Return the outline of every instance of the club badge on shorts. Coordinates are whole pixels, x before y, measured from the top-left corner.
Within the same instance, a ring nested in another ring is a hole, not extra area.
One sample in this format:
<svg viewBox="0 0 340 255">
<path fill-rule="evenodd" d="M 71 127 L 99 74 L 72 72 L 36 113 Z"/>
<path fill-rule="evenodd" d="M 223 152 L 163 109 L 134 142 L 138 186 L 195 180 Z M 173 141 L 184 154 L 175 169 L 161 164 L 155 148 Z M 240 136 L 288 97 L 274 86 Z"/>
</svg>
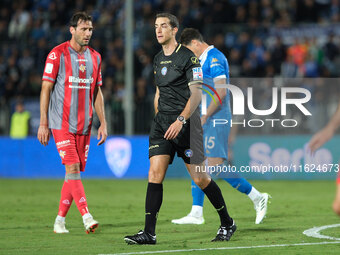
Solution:
<svg viewBox="0 0 340 255">
<path fill-rule="evenodd" d="M 185 152 L 186 157 L 191 158 L 193 155 L 193 151 L 190 149 L 189 149 L 185 150 L 184 154 Z"/>
</svg>

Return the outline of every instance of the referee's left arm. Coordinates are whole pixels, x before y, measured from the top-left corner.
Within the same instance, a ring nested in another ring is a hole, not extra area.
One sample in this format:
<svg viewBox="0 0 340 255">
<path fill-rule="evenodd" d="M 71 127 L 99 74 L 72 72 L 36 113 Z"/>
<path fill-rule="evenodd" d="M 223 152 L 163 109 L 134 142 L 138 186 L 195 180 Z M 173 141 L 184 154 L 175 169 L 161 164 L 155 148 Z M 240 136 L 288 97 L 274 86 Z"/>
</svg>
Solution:
<svg viewBox="0 0 340 255">
<path fill-rule="evenodd" d="M 179 116 L 183 116 L 185 120 L 189 119 L 200 103 L 202 94 L 200 87 L 202 87 L 202 82 L 195 82 L 194 87 L 193 84 L 189 84 L 190 92 L 191 90 L 191 95 L 188 100 L 184 109 Z M 166 132 L 164 136 L 164 138 L 168 140 L 175 139 L 181 130 L 183 126 L 184 123 L 180 121 L 177 119 L 176 121 L 172 123 Z"/>
<path fill-rule="evenodd" d="M 199 105 L 201 101 L 202 97 L 202 81 L 193 81 L 195 82 L 190 82 L 188 85 L 191 92 L 191 95 L 184 109 L 180 115 L 184 117 L 186 120 L 190 118 L 191 116 L 195 111 Z"/>
<path fill-rule="evenodd" d="M 177 117 L 177 120 L 170 125 L 170 126 L 163 137 L 168 140 L 175 139 L 181 130 L 185 121 L 190 118 L 190 117 L 195 111 L 199 105 L 201 101 L 202 96 L 202 92 L 201 90 L 203 82 L 203 74 L 201 66 L 198 59 L 193 55 L 189 55 L 187 62 L 185 66 L 185 72 L 191 94 L 183 110 L 179 116 L 184 117 L 184 121 L 180 121 Z"/>
</svg>

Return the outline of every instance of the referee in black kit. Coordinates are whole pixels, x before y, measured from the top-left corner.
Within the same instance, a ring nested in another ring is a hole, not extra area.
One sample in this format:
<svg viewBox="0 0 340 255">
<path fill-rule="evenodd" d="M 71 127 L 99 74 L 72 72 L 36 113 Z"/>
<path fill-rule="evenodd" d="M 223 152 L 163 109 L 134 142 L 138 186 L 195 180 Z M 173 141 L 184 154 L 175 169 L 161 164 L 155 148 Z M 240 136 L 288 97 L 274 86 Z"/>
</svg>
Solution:
<svg viewBox="0 0 340 255">
<path fill-rule="evenodd" d="M 168 165 L 172 163 L 175 153 L 182 157 L 193 180 L 204 192 L 219 214 L 221 224 L 216 237 L 211 241 L 228 241 L 236 230 L 236 226 L 233 220 L 229 215 L 221 192 L 217 184 L 205 172 L 195 171 L 204 163 L 203 134 L 198 106 L 201 100 L 201 86 L 203 79 L 202 70 L 199 61 L 191 51 L 177 42 L 175 37 L 179 26 L 178 20 L 174 15 L 167 13 L 161 13 L 156 16 L 155 29 L 157 40 L 162 46 L 162 50 L 154 57 L 154 69 L 156 88 L 154 103 L 156 115 L 153 121 L 149 138 L 149 151 L 150 165 L 145 206 L 145 228 L 134 235 L 127 236 L 123 239 L 129 244 L 156 244 L 155 227 L 158 213 L 162 203 L 163 193 L 162 183 L 164 179 Z"/>
</svg>

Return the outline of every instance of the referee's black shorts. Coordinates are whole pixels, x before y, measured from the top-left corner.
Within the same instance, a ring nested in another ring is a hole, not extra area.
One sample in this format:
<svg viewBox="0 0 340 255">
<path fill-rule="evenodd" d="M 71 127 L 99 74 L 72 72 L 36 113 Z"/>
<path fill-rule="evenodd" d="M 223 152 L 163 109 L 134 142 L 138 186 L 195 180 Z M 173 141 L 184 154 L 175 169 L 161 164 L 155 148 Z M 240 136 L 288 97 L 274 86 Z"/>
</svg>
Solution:
<svg viewBox="0 0 340 255">
<path fill-rule="evenodd" d="M 183 158 L 184 162 L 190 164 L 199 164 L 203 162 L 205 158 L 204 154 L 203 143 L 203 131 L 201 126 L 201 122 L 200 118 L 199 111 L 196 111 L 184 125 L 180 132 L 176 138 L 172 140 L 167 140 L 163 137 L 165 133 L 169 127 L 177 118 L 179 114 L 170 114 L 158 113 L 154 118 L 151 128 L 149 138 L 149 158 L 156 155 L 170 155 L 170 165 L 174 158 L 176 152 L 179 157 Z"/>
</svg>

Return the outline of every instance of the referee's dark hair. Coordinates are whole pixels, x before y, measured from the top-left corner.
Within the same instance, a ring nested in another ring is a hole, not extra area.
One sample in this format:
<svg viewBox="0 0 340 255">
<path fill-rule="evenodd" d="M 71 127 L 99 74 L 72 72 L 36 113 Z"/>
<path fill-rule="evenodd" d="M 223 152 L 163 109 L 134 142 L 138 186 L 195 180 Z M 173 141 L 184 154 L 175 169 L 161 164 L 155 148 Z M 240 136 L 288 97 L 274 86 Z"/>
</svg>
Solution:
<svg viewBox="0 0 340 255">
<path fill-rule="evenodd" d="M 92 16 L 89 15 L 85 12 L 78 12 L 74 13 L 70 20 L 70 26 L 76 28 L 78 24 L 79 20 L 86 21 L 84 22 L 91 21 L 92 23 Z"/>
<path fill-rule="evenodd" d="M 163 17 L 168 18 L 170 22 L 170 26 L 173 28 L 179 28 L 179 22 L 176 16 L 172 14 L 168 13 L 160 13 L 156 15 L 156 19 L 159 18 Z"/>
<path fill-rule="evenodd" d="M 204 42 L 202 34 L 196 29 L 192 28 L 185 28 L 181 34 L 179 42 L 184 45 L 190 45 L 192 40 L 196 40 L 200 42 Z"/>
</svg>

